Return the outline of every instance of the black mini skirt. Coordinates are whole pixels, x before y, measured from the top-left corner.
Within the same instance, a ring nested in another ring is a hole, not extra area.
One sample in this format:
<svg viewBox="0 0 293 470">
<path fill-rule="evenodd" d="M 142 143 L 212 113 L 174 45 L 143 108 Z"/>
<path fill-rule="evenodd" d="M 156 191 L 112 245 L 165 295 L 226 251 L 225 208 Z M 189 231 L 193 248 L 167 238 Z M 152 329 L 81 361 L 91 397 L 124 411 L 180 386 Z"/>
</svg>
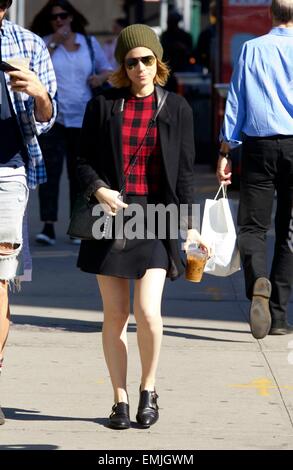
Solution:
<svg viewBox="0 0 293 470">
<path fill-rule="evenodd" d="M 120 242 L 116 247 L 111 241 L 107 244 L 103 241 L 82 241 L 78 261 L 78 266 L 82 271 L 90 273 L 117 277 L 129 279 L 139 279 L 143 277 L 148 269 L 160 268 L 169 271 L 170 261 L 165 241 L 157 238 L 151 239 L 146 238 L 140 239 L 124 240 L 122 250 Z M 132 196 L 128 195 L 125 200 L 129 204 L 133 203 L 138 204 L 144 209 L 145 215 L 148 202 L 154 203 L 153 197 L 152 200 L 146 196 Z M 142 223 L 146 226 L 146 214 Z M 104 249 L 104 253 L 100 252 Z"/>
</svg>

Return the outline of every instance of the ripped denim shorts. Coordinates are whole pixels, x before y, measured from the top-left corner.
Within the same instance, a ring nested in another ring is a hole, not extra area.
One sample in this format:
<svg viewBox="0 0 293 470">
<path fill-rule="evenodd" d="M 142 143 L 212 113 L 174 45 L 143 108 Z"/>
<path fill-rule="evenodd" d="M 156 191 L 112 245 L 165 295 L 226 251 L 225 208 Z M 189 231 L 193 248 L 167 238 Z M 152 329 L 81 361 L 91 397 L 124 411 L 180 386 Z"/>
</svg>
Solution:
<svg viewBox="0 0 293 470">
<path fill-rule="evenodd" d="M 21 252 L 23 244 L 23 219 L 27 204 L 28 196 L 28 190 L 24 177 L 23 182 L 17 181 L 9 181 L 8 178 L 4 179 L 0 179 L 0 280 L 5 281 L 11 281 L 23 274 L 23 266 Z M 13 245 L 7 254 L 1 250 L 1 245 Z"/>
</svg>

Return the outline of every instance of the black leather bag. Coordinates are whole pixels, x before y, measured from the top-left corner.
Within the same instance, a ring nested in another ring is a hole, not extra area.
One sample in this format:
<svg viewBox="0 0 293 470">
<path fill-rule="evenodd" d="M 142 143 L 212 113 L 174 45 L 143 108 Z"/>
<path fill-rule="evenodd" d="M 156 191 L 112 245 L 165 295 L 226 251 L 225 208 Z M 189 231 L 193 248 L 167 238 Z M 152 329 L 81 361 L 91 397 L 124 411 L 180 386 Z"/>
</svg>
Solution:
<svg viewBox="0 0 293 470">
<path fill-rule="evenodd" d="M 84 196 L 83 194 L 78 194 L 76 198 L 71 216 L 70 223 L 68 228 L 67 233 L 71 238 L 78 238 L 81 240 L 92 240 L 93 237 L 92 233 L 94 221 L 92 216 L 93 206 Z"/>
<path fill-rule="evenodd" d="M 93 240 L 94 238 L 92 231 L 93 231 L 93 226 L 98 217 L 92 215 L 93 209 L 98 203 L 98 201 L 93 202 L 89 200 L 81 193 L 79 193 L 76 199 L 71 217 L 70 224 L 67 233 L 70 237 L 75 238 L 82 240 Z"/>
<path fill-rule="evenodd" d="M 99 216 L 93 216 L 93 208 L 100 203 L 93 197 L 90 200 L 85 197 L 84 194 L 80 193 L 75 202 L 72 213 L 69 227 L 67 233 L 70 237 L 82 240 L 97 240 L 93 233 L 93 228 L 94 224 L 100 217 L 104 217 L 104 212 Z M 133 155 L 128 169 L 123 181 L 122 187 L 120 191 L 120 197 L 123 198 L 123 192 L 124 194 L 127 179 L 135 165 L 140 151 L 152 127 L 155 123 L 160 112 L 167 98 L 168 93 L 165 89 L 162 95 L 160 96 L 157 109 L 153 117 L 150 121 L 145 135 L 137 150 Z M 107 215 L 105 218 L 105 222 L 103 228 L 102 238 L 109 238 L 109 232 L 112 227 L 112 215 Z M 117 239 L 117 246 L 119 246 L 122 250 L 126 240 L 122 239 Z"/>
</svg>

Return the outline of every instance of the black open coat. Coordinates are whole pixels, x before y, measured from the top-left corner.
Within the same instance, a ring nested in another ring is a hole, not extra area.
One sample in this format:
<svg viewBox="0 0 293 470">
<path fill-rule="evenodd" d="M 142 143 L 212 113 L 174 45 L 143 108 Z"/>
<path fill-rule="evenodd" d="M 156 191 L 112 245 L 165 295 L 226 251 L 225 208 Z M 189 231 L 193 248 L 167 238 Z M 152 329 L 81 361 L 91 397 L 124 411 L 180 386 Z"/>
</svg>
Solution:
<svg viewBox="0 0 293 470">
<path fill-rule="evenodd" d="M 110 89 L 90 101 L 87 106 L 82 131 L 80 157 L 78 167 L 78 174 L 82 190 L 89 196 L 102 186 L 119 191 L 123 181 L 122 130 L 123 115 L 122 110 L 122 103 L 129 93 L 128 89 L 122 88 L 120 89 Z M 191 214 L 191 206 L 194 202 L 194 162 L 195 158 L 193 120 L 192 110 L 184 98 L 170 92 L 160 113 L 157 122 L 162 154 L 164 178 L 165 183 L 163 190 L 165 204 L 189 204 Z M 111 246 L 112 240 L 102 240 L 93 241 L 83 241 L 78 264 L 81 268 L 86 257 L 86 264 L 91 266 L 90 272 L 96 273 L 95 265 L 100 265 Z M 172 280 L 176 278 L 184 271 L 184 263 L 180 255 L 178 240 L 167 240 L 166 243 L 171 265 L 168 275 Z M 162 89 L 156 86 L 156 95 L 162 93 Z"/>
</svg>

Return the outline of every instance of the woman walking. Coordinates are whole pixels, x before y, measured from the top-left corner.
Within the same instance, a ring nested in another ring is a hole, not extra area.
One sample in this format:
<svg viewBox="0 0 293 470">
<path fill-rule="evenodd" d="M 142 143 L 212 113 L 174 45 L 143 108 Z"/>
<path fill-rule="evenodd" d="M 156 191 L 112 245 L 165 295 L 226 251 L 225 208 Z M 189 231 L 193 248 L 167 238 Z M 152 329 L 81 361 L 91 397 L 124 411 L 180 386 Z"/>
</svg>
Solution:
<svg viewBox="0 0 293 470">
<path fill-rule="evenodd" d="M 73 7 L 68 0 L 49 0 L 35 18 L 31 27 L 32 31 L 42 37 L 47 45 L 50 53 L 56 75 L 58 87 L 58 115 L 56 123 L 50 132 L 39 138 L 45 161 L 48 180 L 39 190 L 41 220 L 44 224 L 43 231 L 36 236 L 36 241 L 41 244 L 50 245 L 55 245 L 55 230 L 54 225 L 58 218 L 58 207 L 59 187 L 63 166 L 64 158 L 66 158 L 70 192 L 70 211 L 71 211 L 79 190 L 77 176 L 77 159 L 81 127 L 87 102 L 91 99 L 93 91 L 101 87 L 108 77 L 112 69 L 100 45 L 95 38 L 87 35 L 85 29 L 88 23 L 85 17 Z"/>
<path fill-rule="evenodd" d="M 194 145 L 192 111 L 184 99 L 170 92 L 155 124 L 148 129 L 164 92 L 159 85 L 164 85 L 168 77 L 168 68 L 162 61 L 163 49 L 155 33 L 148 26 L 136 24 L 123 29 L 118 38 L 115 55 L 120 66 L 111 78 L 112 88 L 89 102 L 86 112 L 82 132 L 81 156 L 78 167 L 81 185 L 87 197 L 94 197 L 98 202 L 107 206 L 111 215 L 135 202 L 146 211 L 148 204 L 188 204 L 190 209 L 193 202 L 194 184 Z M 127 389 L 127 327 L 130 309 L 129 282 L 134 278 L 134 313 L 137 325 L 137 337 L 141 363 L 141 377 L 138 408 L 136 418 L 139 424 L 147 428 L 155 423 L 159 416 L 155 383 L 162 338 L 161 300 L 166 276 L 174 280 L 183 272 L 184 266 L 179 254 L 178 241 L 168 238 L 169 228 L 167 226 L 167 236 L 160 240 L 156 232 L 153 238 L 127 240 L 122 249 L 118 249 L 113 240 L 105 239 L 82 242 L 78 263 L 82 271 L 96 274 L 103 302 L 104 315 L 103 334 L 103 348 L 114 391 L 114 404 L 110 418 L 110 426 L 119 429 L 130 428 L 129 407 Z M 196 230 L 187 231 L 186 246 L 195 241 L 209 250 Z M 124 202 L 117 196 L 124 185 Z M 146 216 L 142 222 L 145 228 Z"/>
</svg>

